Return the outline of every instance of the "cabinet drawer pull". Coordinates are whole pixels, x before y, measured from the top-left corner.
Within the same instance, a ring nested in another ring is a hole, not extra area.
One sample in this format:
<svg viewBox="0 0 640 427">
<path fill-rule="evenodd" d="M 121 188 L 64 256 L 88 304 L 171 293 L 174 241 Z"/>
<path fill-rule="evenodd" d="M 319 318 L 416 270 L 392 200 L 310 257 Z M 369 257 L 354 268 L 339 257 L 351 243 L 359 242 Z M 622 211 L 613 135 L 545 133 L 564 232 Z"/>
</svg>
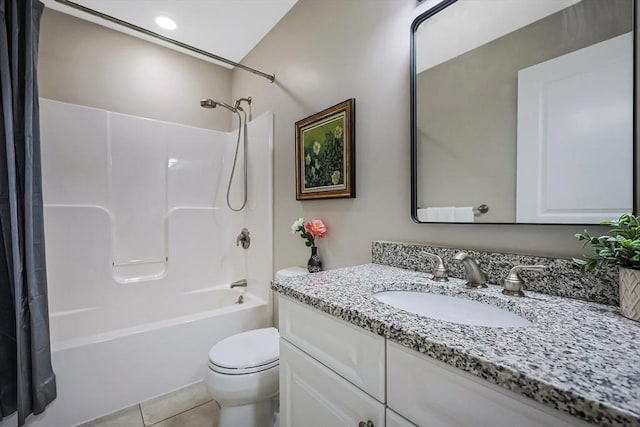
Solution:
<svg viewBox="0 0 640 427">
<path fill-rule="evenodd" d="M 375 427 L 373 422 L 370 420 L 366 421 L 368 422 L 362 421 L 360 421 L 358 425 L 358 427 Z"/>
</svg>

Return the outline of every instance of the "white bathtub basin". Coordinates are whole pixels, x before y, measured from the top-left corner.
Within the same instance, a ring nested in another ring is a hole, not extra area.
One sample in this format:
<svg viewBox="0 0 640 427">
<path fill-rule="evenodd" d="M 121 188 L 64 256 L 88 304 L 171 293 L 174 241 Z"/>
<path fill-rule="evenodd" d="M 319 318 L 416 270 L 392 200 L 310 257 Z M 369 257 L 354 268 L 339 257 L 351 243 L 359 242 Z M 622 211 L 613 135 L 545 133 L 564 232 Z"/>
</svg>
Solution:
<svg viewBox="0 0 640 427">
<path fill-rule="evenodd" d="M 443 295 L 422 292 L 404 291 L 384 291 L 373 294 L 374 298 L 381 302 L 406 311 L 414 313 L 420 316 L 466 325 L 492 327 L 522 327 L 531 326 L 532 322 L 509 311 L 487 304 L 475 301 Z"/>
</svg>

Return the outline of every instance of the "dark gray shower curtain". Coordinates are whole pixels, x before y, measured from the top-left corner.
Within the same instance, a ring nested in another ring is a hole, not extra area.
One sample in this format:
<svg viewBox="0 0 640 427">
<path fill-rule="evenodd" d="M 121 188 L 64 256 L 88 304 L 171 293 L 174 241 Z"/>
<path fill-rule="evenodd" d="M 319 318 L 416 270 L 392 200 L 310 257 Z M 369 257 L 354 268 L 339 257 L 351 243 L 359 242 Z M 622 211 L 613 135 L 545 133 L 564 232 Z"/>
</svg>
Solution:
<svg viewBox="0 0 640 427">
<path fill-rule="evenodd" d="M 1 103 L 0 126 L 0 419 L 18 410 L 18 424 L 23 426 L 26 416 L 41 413 L 56 396 L 55 376 L 51 366 L 44 237 L 39 124 L 39 110 L 36 72 L 40 19 L 44 6 L 39 0 L 0 0 L 0 89 Z"/>
</svg>

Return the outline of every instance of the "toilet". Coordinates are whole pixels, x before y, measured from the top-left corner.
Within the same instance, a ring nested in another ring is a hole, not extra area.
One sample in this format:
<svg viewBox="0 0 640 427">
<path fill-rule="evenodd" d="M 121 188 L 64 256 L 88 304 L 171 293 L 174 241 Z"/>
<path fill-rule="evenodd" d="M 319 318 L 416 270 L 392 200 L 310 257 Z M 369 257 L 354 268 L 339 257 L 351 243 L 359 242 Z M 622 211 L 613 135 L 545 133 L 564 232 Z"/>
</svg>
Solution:
<svg viewBox="0 0 640 427">
<path fill-rule="evenodd" d="M 221 407 L 219 422 L 219 427 L 273 427 L 277 417 L 277 399 L 279 391 L 279 334 L 276 328 L 270 327 L 243 332 L 223 339 L 210 349 L 208 368 L 205 379 L 208 390 Z M 293 267 L 278 271 L 276 279 L 309 273 L 304 269 Z"/>
<path fill-rule="evenodd" d="M 275 328 L 263 328 L 240 333 L 224 339 L 213 346 L 209 353 L 208 371 L 205 380 L 208 390 L 221 407 L 219 427 L 243 426 L 252 427 L 273 427 L 273 399 L 278 396 L 279 368 L 279 334 Z"/>
</svg>

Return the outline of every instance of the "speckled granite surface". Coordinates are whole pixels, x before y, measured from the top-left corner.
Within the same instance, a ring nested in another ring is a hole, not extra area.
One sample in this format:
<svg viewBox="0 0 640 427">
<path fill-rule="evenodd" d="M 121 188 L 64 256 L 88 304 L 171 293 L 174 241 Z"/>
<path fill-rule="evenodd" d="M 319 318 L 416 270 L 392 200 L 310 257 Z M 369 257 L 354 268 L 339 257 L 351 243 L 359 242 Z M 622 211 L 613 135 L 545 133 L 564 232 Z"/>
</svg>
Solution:
<svg viewBox="0 0 640 427">
<path fill-rule="evenodd" d="M 377 241 L 372 243 L 372 262 L 376 263 L 418 271 L 431 272 L 433 260 L 423 254 L 430 253 L 440 256 L 449 270 L 451 277 L 464 278 L 464 268 L 458 263 L 450 262 L 454 255 L 461 251 L 467 252 L 479 262 L 481 267 L 488 275 L 490 283 L 500 284 L 513 266 L 542 264 L 548 266 L 547 270 L 541 273 L 524 271 L 520 274 L 526 281 L 525 289 L 560 296 L 619 306 L 618 268 L 614 267 L 606 267 L 585 276 L 580 275 L 578 268 L 570 260 L 523 255 L 519 255 L 437 247 L 427 245 Z"/>
<path fill-rule="evenodd" d="M 464 280 L 454 279 L 443 284 L 430 280 L 431 274 L 376 264 L 357 266 L 274 281 L 271 286 L 275 291 L 379 335 L 554 408 L 564 411 L 594 424 L 608 426 L 640 426 L 640 324 L 622 317 L 615 307 L 528 291 L 526 298 L 515 298 L 502 295 L 500 286 L 490 286 L 486 289 L 468 290 L 463 286 Z M 521 328 L 493 328 L 463 325 L 421 317 L 379 302 L 372 296 L 373 292 L 386 289 L 426 291 L 486 302 L 518 314 L 533 322 L 532 326 Z"/>
</svg>

